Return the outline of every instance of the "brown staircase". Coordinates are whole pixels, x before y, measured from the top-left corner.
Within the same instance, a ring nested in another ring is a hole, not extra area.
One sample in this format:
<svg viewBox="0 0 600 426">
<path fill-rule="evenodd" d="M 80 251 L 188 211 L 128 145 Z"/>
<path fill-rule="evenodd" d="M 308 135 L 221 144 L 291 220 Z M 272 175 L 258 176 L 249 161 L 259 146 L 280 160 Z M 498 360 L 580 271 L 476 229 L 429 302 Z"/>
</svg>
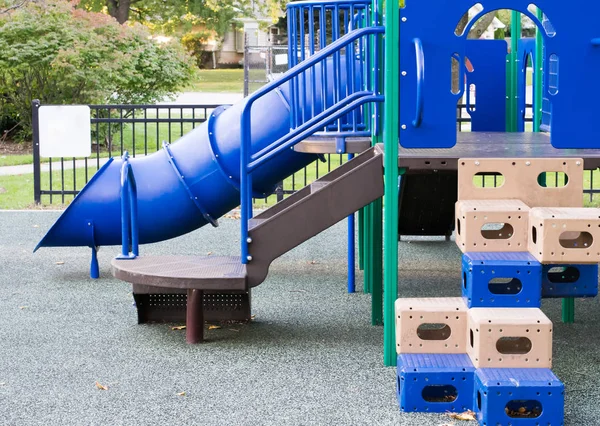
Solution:
<svg viewBox="0 0 600 426">
<path fill-rule="evenodd" d="M 247 263 L 248 287 L 255 287 L 264 281 L 268 272 L 268 267 L 273 260 L 384 195 L 382 153 L 379 148 L 373 147 L 253 218 L 249 225 L 249 236 L 251 240 L 249 247 L 249 253 L 252 259 Z"/>
<path fill-rule="evenodd" d="M 134 284 L 134 295 L 138 304 L 138 322 L 183 320 L 187 316 L 188 328 L 188 341 L 192 343 L 203 340 L 203 320 L 215 318 L 215 314 L 207 312 L 207 296 L 217 291 L 224 295 L 245 292 L 247 305 L 237 311 L 242 317 L 232 315 L 229 319 L 249 319 L 250 288 L 257 286 L 266 278 L 270 264 L 273 260 L 384 195 L 382 151 L 380 147 L 372 147 L 326 175 L 251 219 L 249 225 L 249 252 L 252 259 L 245 265 L 241 264 L 239 257 L 173 256 L 144 256 L 131 260 L 113 259 L 112 272 L 115 277 Z M 168 307 L 163 318 L 157 311 L 161 309 L 161 299 Z M 173 297 L 178 297 L 179 304 L 173 304 Z M 187 304 L 180 299 L 185 296 L 187 291 Z"/>
</svg>

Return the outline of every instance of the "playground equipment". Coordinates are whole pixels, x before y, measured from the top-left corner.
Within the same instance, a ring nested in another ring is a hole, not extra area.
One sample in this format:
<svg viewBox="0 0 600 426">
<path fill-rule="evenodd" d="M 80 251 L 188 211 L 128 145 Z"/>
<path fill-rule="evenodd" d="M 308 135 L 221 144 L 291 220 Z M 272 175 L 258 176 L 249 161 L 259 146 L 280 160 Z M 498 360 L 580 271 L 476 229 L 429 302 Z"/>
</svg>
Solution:
<svg viewBox="0 0 600 426">
<path fill-rule="evenodd" d="M 399 401 L 402 409 L 431 411 L 474 407 L 482 424 L 505 424 L 507 413 L 524 411 L 538 416 L 517 419 L 523 424 L 560 422 L 564 388 L 550 370 L 552 325 L 539 309 L 540 296 L 591 296 L 597 293 L 598 252 L 592 249 L 599 217 L 597 211 L 581 210 L 583 171 L 600 166 L 600 130 L 595 123 L 600 88 L 594 75 L 600 67 L 599 41 L 594 20 L 600 10 L 600 3 L 585 1 L 586 13 L 576 19 L 558 2 L 546 0 L 533 5 L 523 0 L 465 0 L 428 2 L 407 0 L 401 9 L 395 2 L 385 2 L 385 28 L 381 25 L 384 13 L 380 2 L 363 0 L 295 2 L 288 5 L 289 71 L 233 108 L 216 111 L 206 124 L 159 153 L 142 160 L 113 160 L 92 180 L 37 246 L 80 245 L 95 247 L 102 244 L 122 244 L 122 254 L 112 262 L 114 276 L 133 283 L 136 296 L 177 297 L 181 305 L 187 292 L 188 342 L 202 341 L 205 293 L 246 294 L 266 278 L 269 264 L 278 256 L 364 207 L 361 222 L 365 290 L 372 294 L 372 323 L 384 325 L 384 363 L 398 366 Z M 398 234 L 447 235 L 451 232 L 456 207 L 458 243 L 463 252 L 463 300 L 398 300 Z M 140 256 L 138 244 L 170 238 L 211 222 L 239 203 L 241 207 L 240 255 L 222 258 L 159 256 Z M 312 161 L 322 152 L 356 153 L 364 147 L 366 137 L 372 146 L 329 174 L 255 217 L 251 196 L 268 194 L 275 182 Z M 513 10 L 513 30 L 507 68 L 505 41 L 468 41 L 469 30 L 483 14 L 502 8 Z M 529 61 L 533 65 L 533 133 L 510 133 L 524 128 L 526 72 Z M 520 14 L 528 16 L 537 26 L 537 39 L 519 42 Z M 465 96 L 472 132 L 457 131 L 457 103 Z M 435 377 L 435 387 L 420 391 L 401 385 L 409 379 L 422 384 L 421 378 Z M 457 35 L 456 28 L 463 15 L 477 3 L 482 9 Z M 529 225 L 539 222 L 540 229 L 565 224 L 570 238 L 540 231 Z M 550 174 L 566 173 L 564 188 L 550 188 Z M 494 192 L 473 185 L 476 176 L 493 179 Z M 423 327 L 410 308 L 415 306 L 438 328 Z M 481 208 L 501 228 L 481 229 Z M 510 276 L 507 282 L 491 282 L 489 275 L 501 270 Z M 565 304 L 565 320 L 573 320 L 572 300 Z M 161 316 L 147 310 L 140 314 L 140 321 Z M 447 378 L 464 377 L 464 387 L 447 382 Z M 146 182 L 157 179 L 162 185 L 155 190 Z M 382 222 L 382 194 L 385 198 L 385 218 Z M 480 274 L 473 274 L 477 261 Z"/>
</svg>

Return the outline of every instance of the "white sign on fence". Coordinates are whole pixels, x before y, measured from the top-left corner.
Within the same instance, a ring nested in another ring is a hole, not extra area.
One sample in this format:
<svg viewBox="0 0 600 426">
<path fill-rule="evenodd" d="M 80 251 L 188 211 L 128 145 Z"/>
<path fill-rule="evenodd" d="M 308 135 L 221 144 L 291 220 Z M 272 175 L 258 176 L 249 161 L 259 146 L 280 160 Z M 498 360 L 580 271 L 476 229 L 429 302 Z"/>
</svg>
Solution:
<svg viewBox="0 0 600 426">
<path fill-rule="evenodd" d="M 89 157 L 91 154 L 91 140 L 90 107 L 83 105 L 70 105 L 68 106 L 41 106 L 39 109 L 39 133 L 40 157 Z"/>
<path fill-rule="evenodd" d="M 275 65 L 284 65 L 288 64 L 288 55 L 286 54 L 278 54 L 276 55 L 275 56 Z"/>
</svg>

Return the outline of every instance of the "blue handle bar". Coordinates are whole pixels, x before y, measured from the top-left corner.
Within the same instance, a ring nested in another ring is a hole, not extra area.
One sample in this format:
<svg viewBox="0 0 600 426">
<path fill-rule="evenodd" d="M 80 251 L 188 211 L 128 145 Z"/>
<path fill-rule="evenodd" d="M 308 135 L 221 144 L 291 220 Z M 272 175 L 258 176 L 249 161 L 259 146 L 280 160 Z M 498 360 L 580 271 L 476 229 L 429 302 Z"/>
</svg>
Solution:
<svg viewBox="0 0 600 426">
<path fill-rule="evenodd" d="M 420 127 L 423 120 L 424 98 L 425 70 L 423 46 L 420 38 L 414 38 L 413 42 L 415 46 L 417 73 L 417 85 L 416 89 L 417 93 L 416 116 L 412 123 L 413 127 Z"/>
</svg>

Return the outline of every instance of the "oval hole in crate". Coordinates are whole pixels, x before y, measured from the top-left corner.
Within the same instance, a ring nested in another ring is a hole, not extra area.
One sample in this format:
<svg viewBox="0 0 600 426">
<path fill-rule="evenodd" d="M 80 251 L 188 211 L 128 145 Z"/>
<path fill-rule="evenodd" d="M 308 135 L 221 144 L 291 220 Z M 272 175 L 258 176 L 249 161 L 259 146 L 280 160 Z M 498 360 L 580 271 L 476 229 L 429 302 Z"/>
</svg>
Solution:
<svg viewBox="0 0 600 426">
<path fill-rule="evenodd" d="M 505 409 L 505 413 L 511 418 L 535 418 L 539 417 L 542 413 L 543 409 L 542 405 L 539 401 L 535 400 L 511 400 L 506 404 Z"/>
<path fill-rule="evenodd" d="M 495 172 L 479 172 L 472 176 L 473 178 L 472 182 L 474 187 L 479 188 L 497 188 L 502 187 L 505 181 L 505 177 L 501 173 Z"/>
<path fill-rule="evenodd" d="M 531 340 L 526 337 L 503 337 L 498 339 L 496 343 L 496 348 L 499 353 L 504 354 L 526 354 L 530 352 L 532 348 L 532 344 Z"/>
<path fill-rule="evenodd" d="M 547 275 L 548 280 L 552 283 L 573 283 L 579 280 L 580 276 L 580 272 L 579 269 L 573 266 L 554 266 L 548 270 Z"/>
<path fill-rule="evenodd" d="M 514 232 L 513 226 L 508 223 L 492 222 L 494 223 L 485 223 L 481 228 L 481 234 L 483 238 L 488 239 L 503 240 L 511 238 Z"/>
<path fill-rule="evenodd" d="M 428 385 L 423 388 L 422 393 L 422 397 L 425 401 L 429 402 L 438 403 L 446 403 L 453 402 L 457 399 L 458 393 L 457 389 L 451 385 Z"/>
<path fill-rule="evenodd" d="M 592 245 L 593 241 L 593 237 L 590 233 L 586 232 L 570 231 L 564 231 L 559 237 L 559 242 L 562 247 L 567 248 L 580 249 L 584 249 L 588 248 Z"/>
<path fill-rule="evenodd" d="M 522 282 L 517 278 L 502 278 L 494 278 L 489 281 L 488 286 L 489 291 L 493 294 L 502 295 L 515 295 L 521 292 L 522 288 Z"/>
<path fill-rule="evenodd" d="M 450 337 L 451 333 L 451 328 L 447 324 L 441 323 L 422 323 L 417 329 L 417 335 L 420 339 L 425 340 L 446 340 Z"/>
<path fill-rule="evenodd" d="M 547 171 L 549 172 L 543 172 L 538 175 L 537 181 L 540 187 L 559 188 L 565 187 L 568 183 L 569 179 L 567 173 L 561 172 Z"/>
</svg>

